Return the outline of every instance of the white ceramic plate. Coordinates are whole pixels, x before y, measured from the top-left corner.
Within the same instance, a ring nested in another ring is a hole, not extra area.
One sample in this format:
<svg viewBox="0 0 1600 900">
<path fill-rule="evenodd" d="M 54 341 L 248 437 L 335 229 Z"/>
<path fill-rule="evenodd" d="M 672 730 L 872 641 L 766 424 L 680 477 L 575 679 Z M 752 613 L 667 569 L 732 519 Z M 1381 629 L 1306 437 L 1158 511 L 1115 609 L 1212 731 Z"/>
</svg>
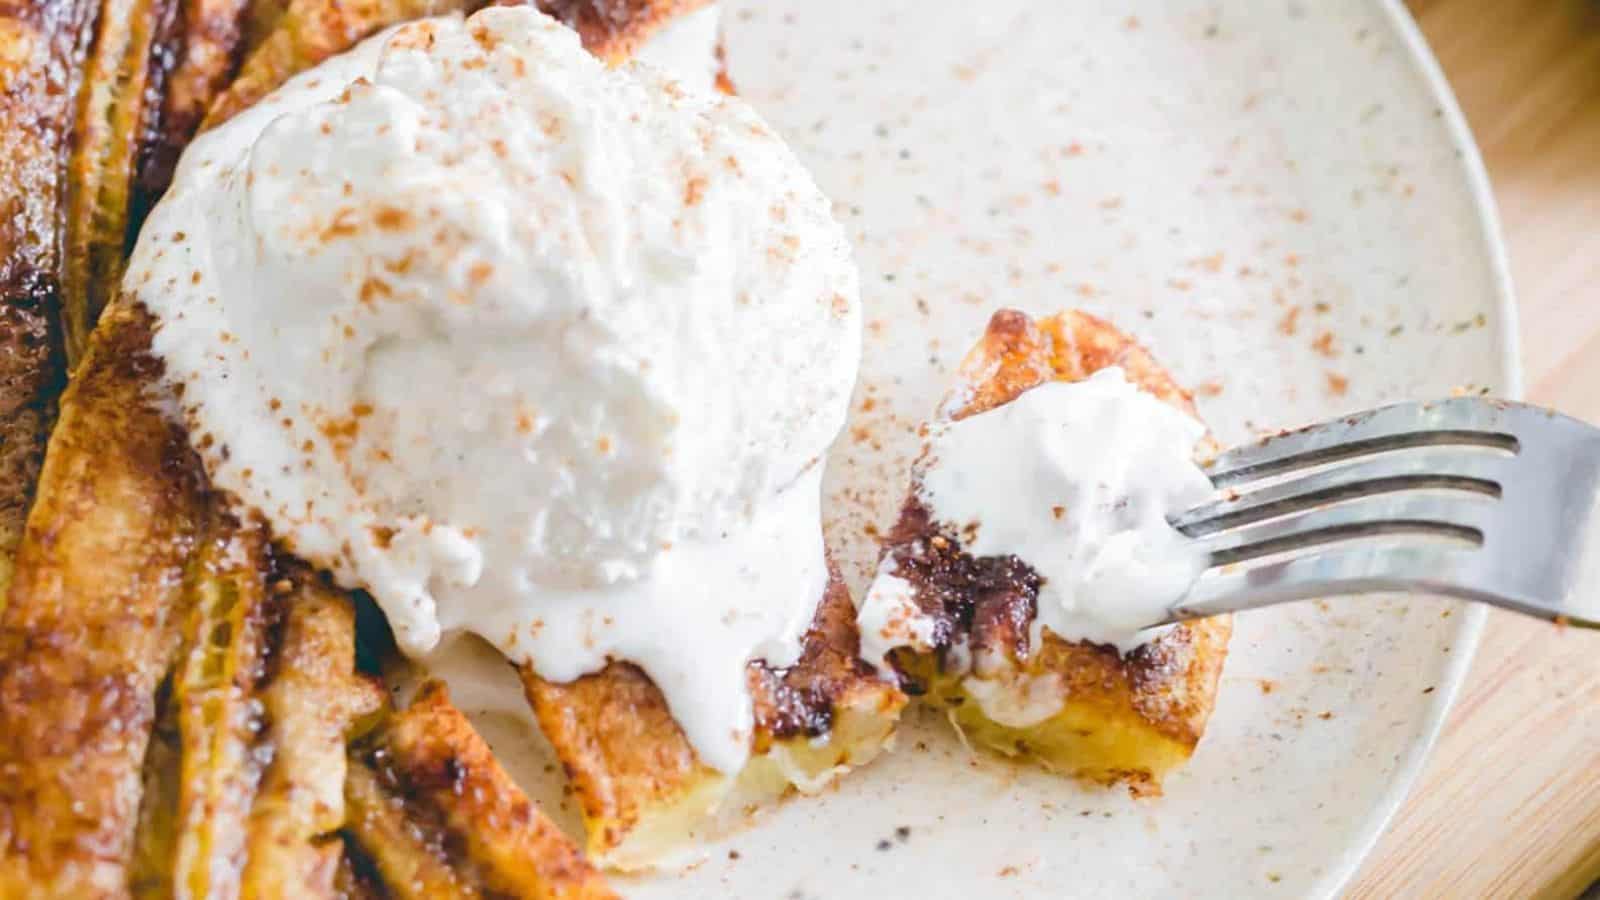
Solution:
<svg viewBox="0 0 1600 900">
<path fill-rule="evenodd" d="M 1519 389 L 1508 281 L 1479 160 L 1433 61 L 1398 2 L 1286 0 L 1069 4 L 1048 0 L 741 0 L 725 11 L 730 68 L 741 92 L 784 133 L 835 201 L 859 252 L 868 322 L 856 412 L 829 461 L 828 536 L 858 594 L 876 551 L 867 529 L 890 523 L 901 499 L 916 426 L 948 386 L 953 366 L 998 306 L 1042 312 L 1078 305 L 1141 337 L 1198 394 L 1204 415 L 1224 442 L 1389 400 L 1483 389 L 1515 395 Z M 1481 609 L 1401 598 L 1304 604 L 1240 617 L 1211 728 L 1189 767 L 1169 779 L 1165 797 L 1141 801 L 967 753 L 941 719 L 911 713 L 894 751 L 821 797 L 793 799 L 709 851 L 707 861 L 687 873 L 621 881 L 630 896 L 742 898 L 1331 895 L 1347 880 L 1405 793 L 1465 672 L 1482 620 Z"/>
</svg>

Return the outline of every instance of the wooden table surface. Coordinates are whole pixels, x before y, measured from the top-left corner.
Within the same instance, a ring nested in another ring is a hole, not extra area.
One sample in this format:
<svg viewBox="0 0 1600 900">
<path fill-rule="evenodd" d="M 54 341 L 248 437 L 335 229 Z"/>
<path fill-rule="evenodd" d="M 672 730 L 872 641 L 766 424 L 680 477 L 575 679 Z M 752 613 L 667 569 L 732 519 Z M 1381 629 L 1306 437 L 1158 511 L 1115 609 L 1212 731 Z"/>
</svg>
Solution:
<svg viewBox="0 0 1600 900">
<path fill-rule="evenodd" d="M 1565 631 L 1493 610 L 1471 674 L 1420 781 L 1351 889 L 1351 897 L 1572 897 L 1600 877 L 1600 634 Z M 1593 0 L 1411 0 L 1410 5 L 1456 92 L 1483 153 L 1498 202 L 1519 299 L 1528 398 L 1600 424 L 1600 4 Z"/>
</svg>

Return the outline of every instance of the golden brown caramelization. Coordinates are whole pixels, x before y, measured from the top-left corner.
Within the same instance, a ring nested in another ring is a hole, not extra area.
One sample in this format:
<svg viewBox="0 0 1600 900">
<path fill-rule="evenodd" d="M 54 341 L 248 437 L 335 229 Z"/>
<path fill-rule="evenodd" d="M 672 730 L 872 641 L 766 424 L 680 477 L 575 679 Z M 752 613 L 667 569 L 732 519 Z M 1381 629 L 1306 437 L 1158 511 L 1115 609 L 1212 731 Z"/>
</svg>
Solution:
<svg viewBox="0 0 1600 900">
<path fill-rule="evenodd" d="M 263 32 L 232 85 L 214 104 L 207 117 L 208 126 L 223 121 L 249 106 L 298 73 L 354 46 L 358 42 L 392 25 L 428 16 L 455 12 L 469 14 L 491 3 L 487 0 L 289 0 L 257 0 L 251 18 Z M 537 6 L 576 29 L 589 52 L 615 65 L 627 60 L 659 29 L 676 18 L 709 4 L 712 0 L 537 0 Z M 526 0 L 509 0 L 504 5 L 520 5 Z"/>
<path fill-rule="evenodd" d="M 935 653 L 922 654 L 902 647 L 891 658 L 911 688 L 948 707 L 954 722 L 971 738 L 1003 753 L 1035 759 L 1051 769 L 1099 783 L 1123 782 L 1137 792 L 1158 792 L 1162 776 L 1187 759 L 1200 739 L 1212 709 L 1231 630 L 1230 616 L 1181 624 L 1125 655 L 1112 646 L 1063 640 L 1045 629 L 1039 647 L 1029 647 L 1039 578 L 1027 565 L 1013 558 L 976 559 L 962 551 L 960 535 L 935 523 L 914 492 L 885 543 L 895 573 L 913 584 L 919 609 L 934 621 Z M 941 413 L 955 420 L 1000 406 L 1046 380 L 1076 381 L 1109 366 L 1121 366 L 1132 383 L 1192 415 L 1197 415 L 1190 395 L 1139 345 L 1107 322 L 1073 310 L 1035 322 L 1021 312 L 999 311 L 960 368 L 961 384 Z M 985 712 L 985 706 L 1022 711 L 1009 726 Z M 1210 437 L 1195 451 L 1203 460 L 1216 452 Z"/>
<path fill-rule="evenodd" d="M 60 292 L 57 229 L 61 213 L 62 165 L 72 127 L 73 101 L 97 3 L 88 1 L 44 3 L 21 0 L 0 0 L 0 157 L 0 598 L 4 593 L 53 420 L 56 396 L 65 380 L 58 317 Z"/>
<path fill-rule="evenodd" d="M 146 392 L 155 366 L 142 350 L 148 339 L 148 319 L 125 310 L 96 335 L 87 364 L 66 393 L 0 622 L 0 888 L 0 896 L 96 896 L 114 892 L 124 881 L 141 791 L 141 767 L 156 712 L 156 692 L 177 652 L 185 564 L 202 522 L 201 492 L 185 437 L 153 408 Z"/>
<path fill-rule="evenodd" d="M 594 54 L 612 65 L 620 64 L 635 55 L 649 37 L 668 23 L 711 4 L 715 0 L 536 0 L 538 7 L 578 32 L 586 48 Z"/>
<path fill-rule="evenodd" d="M 151 84 L 148 96 L 159 97 L 161 101 L 144 103 L 131 211 L 132 225 L 135 229 L 169 184 L 180 152 L 197 131 L 207 109 L 232 78 L 241 59 L 248 0 L 164 0 L 171 8 L 156 40 L 149 65 Z"/>
<path fill-rule="evenodd" d="M 360 799 L 348 829 L 352 839 L 380 870 L 392 874 L 401 869 L 424 871 L 465 886 L 468 893 L 535 898 L 607 898 L 615 896 L 566 836 L 542 815 L 508 776 L 462 714 L 451 705 L 442 683 L 428 682 L 406 710 L 394 716 L 367 747 L 357 750 L 350 765 L 361 774 L 349 781 L 352 796 Z M 431 858 L 400 862 L 392 844 L 387 846 L 377 833 L 388 829 L 387 818 L 401 808 L 409 808 L 413 833 L 424 836 L 419 843 Z M 463 858 L 469 865 L 452 864 L 451 855 Z"/>
<path fill-rule="evenodd" d="M 343 840 L 330 838 L 344 823 L 343 795 L 346 772 L 347 736 L 368 730 L 371 719 L 381 714 L 385 700 L 378 683 L 355 669 L 355 612 L 347 596 L 304 574 L 295 581 L 297 592 L 283 611 L 274 663 L 275 675 L 260 693 L 266 743 L 274 749 L 271 761 L 264 773 L 246 824 L 242 897 L 273 897 L 288 889 L 318 897 L 337 894 L 338 868 L 343 858 Z M 282 590 L 282 582 L 273 582 L 274 593 Z"/>
<path fill-rule="evenodd" d="M 184 431 L 162 414 L 158 365 L 148 352 L 153 323 L 137 302 L 115 301 L 90 335 L 100 307 L 115 294 L 131 232 L 170 179 L 171 164 L 252 46 L 252 66 L 217 107 L 249 103 L 283 79 L 385 26 L 422 15 L 483 5 L 452 0 L 87 0 L 32 4 L 0 0 L 0 125 L 0 181 L 7 206 L 0 220 L 0 340 L 0 727 L 0 897 L 344 897 L 419 896 L 612 897 L 595 870 L 514 785 L 440 687 L 426 690 L 408 710 L 393 712 L 378 682 L 357 665 L 357 618 L 351 598 L 293 561 L 276 557 L 261 524 L 236 518 L 225 499 L 211 494 Z M 586 34 L 609 59 L 665 22 L 675 5 L 641 4 L 634 28 L 619 20 Z M 43 447 L 64 372 L 63 347 L 77 363 L 47 454 Z M 774 703 L 796 706 L 773 688 Z"/>
<path fill-rule="evenodd" d="M 434 826 L 447 837 L 427 859 L 467 896 L 611 897 L 578 853 L 510 782 L 441 690 L 431 691 L 404 713 L 385 714 L 386 697 L 374 679 L 356 669 L 356 617 L 350 598 L 297 567 L 276 564 L 260 527 L 234 519 L 221 499 L 208 494 L 185 435 L 155 408 L 148 316 L 135 306 L 112 306 L 64 402 L 0 631 L 0 897 L 339 896 L 341 872 L 355 872 L 381 896 L 406 894 L 370 861 L 407 857 L 410 837 Z M 396 836 L 390 841 L 346 808 L 346 796 L 384 799 Z M 369 747 L 347 773 L 348 743 L 376 727 Z M 370 796 L 359 791 L 368 771 L 378 778 Z"/>
<path fill-rule="evenodd" d="M 203 112 L 236 68 L 245 0 L 104 0 L 96 6 L 92 41 L 81 68 L 64 185 L 64 212 L 61 222 L 61 316 L 68 363 L 76 367 L 99 313 L 117 290 L 128 246 L 140 220 L 163 191 L 178 153 L 192 136 Z"/>
<path fill-rule="evenodd" d="M 117 289 L 123 264 L 129 206 L 140 137 L 145 121 L 144 105 L 152 87 L 152 76 L 160 70 L 150 65 L 171 0 L 109 0 L 100 4 L 93 41 L 84 64 L 65 181 L 61 272 L 63 333 L 70 365 L 78 365 L 97 315 Z"/>
<path fill-rule="evenodd" d="M 846 769 L 866 763 L 881 751 L 890 737 L 906 697 L 879 679 L 859 660 L 859 639 L 849 594 L 835 572 L 804 640 L 801 659 L 792 668 L 777 672 L 755 662 L 746 670 L 754 702 L 755 726 L 750 760 L 743 771 L 731 777 L 700 763 L 657 688 L 637 667 L 620 662 L 570 683 L 550 683 L 524 666 L 522 679 L 541 728 L 553 746 L 578 797 L 588 833 L 588 851 L 593 858 L 619 868 L 641 868 L 724 824 L 713 815 L 718 811 L 738 815 L 793 788 L 814 792 Z"/>
</svg>

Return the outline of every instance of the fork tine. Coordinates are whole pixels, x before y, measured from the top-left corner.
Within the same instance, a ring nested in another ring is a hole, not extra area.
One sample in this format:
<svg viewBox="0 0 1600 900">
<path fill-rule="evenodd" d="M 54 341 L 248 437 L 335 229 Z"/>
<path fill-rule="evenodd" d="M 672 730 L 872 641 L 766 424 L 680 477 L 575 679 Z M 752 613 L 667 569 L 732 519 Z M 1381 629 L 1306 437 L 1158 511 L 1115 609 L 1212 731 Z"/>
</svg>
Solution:
<svg viewBox="0 0 1600 900">
<path fill-rule="evenodd" d="M 1457 398 L 1445 400 L 1394 404 L 1309 426 L 1224 452 L 1213 462 L 1209 473 L 1215 486 L 1224 487 L 1306 466 L 1339 461 L 1395 449 L 1442 445 L 1470 445 L 1494 447 L 1515 453 L 1519 443 L 1506 426 L 1524 408 L 1517 404 L 1488 401 L 1478 398 Z"/>
<path fill-rule="evenodd" d="M 1294 601 L 1337 595 L 1392 591 L 1422 592 L 1482 601 L 1501 600 L 1492 590 L 1469 587 L 1476 551 L 1456 546 L 1434 544 L 1367 546 L 1331 550 L 1311 555 L 1253 565 L 1245 563 L 1211 569 L 1201 576 L 1171 612 L 1174 620 L 1201 617 Z"/>
<path fill-rule="evenodd" d="M 1342 540 L 1383 535 L 1387 536 L 1449 538 L 1472 545 L 1482 545 L 1494 504 L 1477 497 L 1400 496 L 1393 495 L 1368 498 L 1332 507 L 1319 507 L 1306 512 L 1216 533 L 1200 543 L 1209 552 L 1212 566 L 1227 565 L 1277 553 L 1316 547 Z"/>
<path fill-rule="evenodd" d="M 1209 552 L 1211 564 L 1169 614 L 1167 621 L 1251 609 L 1315 597 L 1383 592 L 1434 594 L 1487 603 L 1554 620 L 1600 629 L 1600 429 L 1548 410 L 1504 401 L 1475 398 L 1392 406 L 1310 428 L 1225 454 L 1215 465 L 1212 481 L 1232 496 L 1181 513 L 1171 522 Z"/>
<path fill-rule="evenodd" d="M 1171 519 L 1173 526 L 1190 537 L 1203 536 L 1322 505 L 1366 496 L 1422 489 L 1441 489 L 1499 496 L 1510 459 L 1452 448 L 1442 448 L 1395 457 L 1374 459 L 1342 465 L 1220 499 L 1186 510 Z"/>
</svg>

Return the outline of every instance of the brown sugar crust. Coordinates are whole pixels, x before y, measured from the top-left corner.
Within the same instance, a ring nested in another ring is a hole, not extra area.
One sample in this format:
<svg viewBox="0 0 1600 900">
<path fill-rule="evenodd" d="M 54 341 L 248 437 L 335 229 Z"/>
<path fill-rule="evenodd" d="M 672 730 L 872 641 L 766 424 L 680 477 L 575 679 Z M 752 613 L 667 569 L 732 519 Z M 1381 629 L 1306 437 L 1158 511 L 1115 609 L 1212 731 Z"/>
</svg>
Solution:
<svg viewBox="0 0 1600 900">
<path fill-rule="evenodd" d="M 1019 670 L 1053 674 L 1065 679 L 1065 695 L 1102 704 L 1109 710 L 1132 709 L 1155 731 L 1191 747 L 1199 739 L 1211 710 L 1231 630 L 1230 616 L 1184 623 L 1123 656 L 1114 646 L 1064 640 L 1046 630 L 1039 648 L 1028 647 L 1040 580 L 1030 567 L 1013 557 L 975 558 L 961 550 L 962 534 L 934 523 L 913 490 L 885 544 L 899 575 L 916 586 L 915 603 L 936 622 L 932 638 L 944 668 L 950 648 L 964 636 L 974 657 L 997 654 Z M 1197 418 L 1191 395 L 1141 346 L 1107 322 L 1074 309 L 1037 321 L 1016 310 L 995 313 L 982 338 L 961 364 L 962 387 L 946 401 L 942 414 L 955 420 L 996 408 L 1047 380 L 1076 381 L 1111 365 L 1122 367 L 1131 383 Z M 1195 450 L 1201 460 L 1215 454 L 1215 442 L 1208 436 Z M 909 691 L 921 688 L 914 676 Z"/>
<path fill-rule="evenodd" d="M 577 849 L 516 788 L 441 689 L 426 691 L 415 707 L 395 713 L 374 678 L 356 669 L 356 614 L 351 598 L 293 561 L 273 559 L 261 528 L 235 518 L 226 499 L 210 491 L 183 428 L 162 414 L 159 364 L 148 352 L 153 321 L 141 306 L 120 300 L 107 311 L 63 403 L 0 625 L 0 897 L 167 896 L 181 883 L 198 896 L 277 896 L 287 882 L 311 897 L 332 896 L 353 855 L 390 862 L 391 869 L 364 875 L 384 896 L 393 895 L 395 873 L 430 865 L 444 884 L 474 884 L 512 897 L 614 897 Z M 366 756 L 347 760 L 347 742 L 376 727 L 384 767 L 377 773 Z M 442 840 L 435 848 L 416 847 L 409 838 L 433 827 Z"/>
<path fill-rule="evenodd" d="M 59 325 L 60 296 L 58 227 L 63 189 L 62 169 L 70 135 L 75 96 L 96 2 L 39 3 L 28 0 L 3 0 L 0 4 L 0 138 L 0 591 L 9 579 L 12 562 L 40 468 L 58 394 L 65 380 Z"/>
<path fill-rule="evenodd" d="M 606 848 L 619 844 L 636 821 L 702 782 L 712 773 L 699 759 L 671 713 L 661 692 L 641 669 L 625 662 L 613 662 L 599 672 L 564 684 L 545 681 L 526 665 L 520 673 L 540 726 L 556 750 L 588 820 L 601 823 L 610 831 L 591 835 L 591 847 Z M 849 707 L 873 707 L 891 717 L 905 701 L 900 693 L 876 678 L 858 658 L 859 642 L 854 607 L 836 568 L 803 642 L 801 659 L 787 669 L 775 670 L 758 661 L 748 665 L 747 676 L 753 700 L 754 732 L 751 738 L 752 755 L 760 755 L 785 740 L 821 738 L 830 734 L 837 711 Z"/>
<path fill-rule="evenodd" d="M 246 59 L 232 85 L 213 104 L 205 120 L 209 127 L 242 111 L 298 73 L 347 49 L 389 26 L 428 16 L 455 12 L 469 14 L 491 4 L 483 0 L 291 0 L 272 29 Z M 590 52 L 613 66 L 626 61 L 661 27 L 681 16 L 709 4 L 710 0 L 538 0 L 537 7 L 574 28 Z M 526 5 L 515 0 L 499 5 Z"/>
<path fill-rule="evenodd" d="M 586 48 L 614 66 L 630 59 L 656 31 L 669 22 L 709 5 L 713 0 L 536 0 L 540 9 L 560 20 L 578 32 Z"/>
<path fill-rule="evenodd" d="M 239 110 L 291 75 L 388 24 L 452 9 L 448 0 L 0 0 L 0 398 L 0 898 L 170 895 L 280 897 L 285 888 L 308 897 L 397 895 L 376 860 L 507 895 L 539 897 L 613 897 L 579 852 L 519 792 L 441 690 L 425 694 L 416 709 L 395 714 L 375 680 L 356 666 L 357 620 L 351 596 L 272 552 L 258 523 L 238 521 L 227 501 L 210 490 L 183 428 L 164 414 L 160 363 L 149 353 L 154 321 L 133 298 L 115 298 L 128 241 L 213 97 L 234 74 L 247 41 L 262 41 L 261 60 L 228 96 Z M 809 682 L 787 693 L 788 677 L 772 691 L 774 729 L 815 727 Z M 381 774 L 347 752 L 349 742 L 377 726 L 385 757 Z M 635 37 L 675 15 L 666 4 L 645 4 Z M 431 825 L 448 838 L 431 857 L 410 838 Z M 69 345 L 77 366 L 51 430 Z M 344 814 L 351 794 L 370 803 L 358 824 Z"/>
<path fill-rule="evenodd" d="M 830 580 L 803 642 L 800 659 L 791 667 L 776 670 L 759 661 L 751 663 L 747 672 L 753 699 L 756 730 L 753 752 L 764 752 L 771 743 L 794 737 L 818 738 L 827 734 L 832 726 L 834 710 L 848 701 L 850 693 L 877 687 L 866 684 L 873 672 L 859 657 L 859 634 L 855 625 L 855 609 L 837 570 L 830 567 Z"/>
<path fill-rule="evenodd" d="M 144 104 L 130 214 L 131 228 L 136 229 L 170 183 L 179 154 L 195 134 L 212 102 L 225 89 L 241 62 L 245 22 L 251 3 L 247 0 L 168 0 L 169 7 L 151 54 L 148 95 L 161 100 Z"/>
<path fill-rule="evenodd" d="M 123 877 L 141 794 L 141 765 L 156 712 L 156 692 L 177 651 L 179 601 L 186 563 L 200 529 L 201 487 L 185 436 L 154 409 L 146 388 L 160 370 L 147 353 L 150 319 L 138 310 L 120 309 L 95 334 L 89 356 L 65 397 L 5 608 L 0 614 L 0 889 L 2 896 L 31 896 L 29 887 L 60 896 L 94 896 Z"/>
<path fill-rule="evenodd" d="M 485 895 L 539 898 L 616 898 L 570 840 L 536 808 L 503 768 L 465 716 L 452 705 L 442 682 L 427 682 L 406 709 L 393 715 L 361 760 L 375 771 L 379 785 L 409 811 L 411 820 L 438 834 L 443 856 L 470 859 L 463 876 L 476 882 Z M 364 830 L 359 822 L 351 830 L 358 835 Z"/>
</svg>

